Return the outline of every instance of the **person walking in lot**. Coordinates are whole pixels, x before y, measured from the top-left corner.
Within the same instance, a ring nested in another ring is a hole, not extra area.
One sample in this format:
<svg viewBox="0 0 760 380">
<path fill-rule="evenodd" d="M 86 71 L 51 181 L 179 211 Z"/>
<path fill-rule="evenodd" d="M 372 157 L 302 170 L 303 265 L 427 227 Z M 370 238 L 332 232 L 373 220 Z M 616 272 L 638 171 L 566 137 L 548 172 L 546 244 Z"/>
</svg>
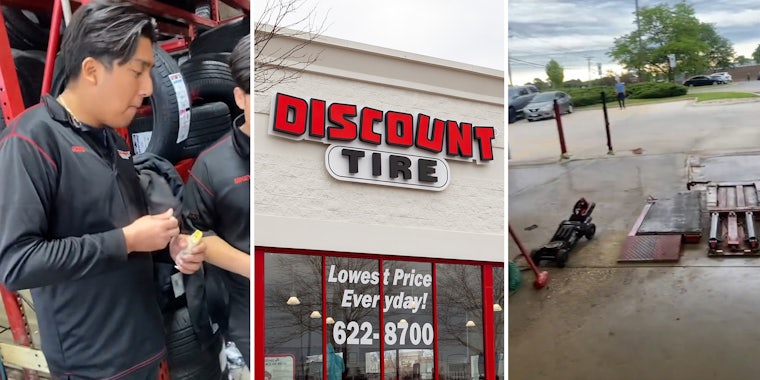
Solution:
<svg viewBox="0 0 760 380">
<path fill-rule="evenodd" d="M 44 355 L 54 379 L 109 379 L 154 380 L 158 378 L 159 364 L 166 352 L 163 323 L 153 279 L 153 251 L 168 261 L 170 256 L 182 273 L 191 274 L 199 269 L 204 259 L 205 244 L 199 244 L 186 255 L 178 255 L 188 244 L 187 235 L 180 235 L 178 220 L 171 209 L 157 215 L 147 215 L 146 200 L 125 142 L 113 129 L 129 127 L 141 102 L 152 93 L 153 44 L 156 36 L 154 21 L 128 4 L 102 0 L 94 0 L 80 7 L 73 15 L 62 39 L 61 60 L 67 80 L 65 91 L 57 99 L 46 94 L 41 102 L 15 118 L 0 135 L 0 210 L 0 282 L 10 290 L 31 289 L 35 304 Z"/>
<path fill-rule="evenodd" d="M 249 156 L 250 142 L 250 39 L 249 34 L 241 39 L 230 56 L 230 68 L 236 84 L 234 95 L 236 103 L 244 112 L 233 123 L 231 130 L 206 150 L 200 154 L 190 173 L 183 195 L 183 220 L 185 228 L 201 230 L 208 248 L 206 255 L 207 262 L 225 270 L 222 274 L 229 296 L 229 311 L 228 336 L 241 352 L 246 363 L 250 366 L 250 168 Z"/>
<path fill-rule="evenodd" d="M 625 100 L 627 96 L 625 88 L 625 83 L 621 81 L 617 81 L 616 85 L 615 85 L 617 96 L 617 98 L 620 109 L 624 109 L 625 107 Z"/>
</svg>

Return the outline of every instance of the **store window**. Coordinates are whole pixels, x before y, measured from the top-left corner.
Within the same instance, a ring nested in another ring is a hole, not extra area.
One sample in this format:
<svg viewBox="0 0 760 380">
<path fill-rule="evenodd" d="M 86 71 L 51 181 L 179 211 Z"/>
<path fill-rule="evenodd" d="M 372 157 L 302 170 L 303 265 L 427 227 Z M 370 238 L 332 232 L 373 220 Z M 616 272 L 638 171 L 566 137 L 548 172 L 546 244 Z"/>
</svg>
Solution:
<svg viewBox="0 0 760 380">
<path fill-rule="evenodd" d="M 505 333 L 504 304 L 505 298 L 504 267 L 493 267 L 493 285 L 494 303 L 493 308 L 496 362 L 496 379 L 506 379 L 504 374 L 506 365 L 505 360 Z"/>
<path fill-rule="evenodd" d="M 438 373 L 442 378 L 451 379 L 479 379 L 481 374 L 485 374 L 484 367 L 482 283 L 480 266 L 451 264 L 436 264 L 437 305 L 438 325 Z"/>
<path fill-rule="evenodd" d="M 421 380 L 434 378 L 434 328 L 433 317 L 434 305 L 432 292 L 433 286 L 432 264 L 428 263 L 396 261 L 385 260 L 382 265 L 387 279 L 384 283 L 384 292 L 385 372 L 385 379 L 410 379 Z"/>
<path fill-rule="evenodd" d="M 380 293 L 381 278 L 379 268 L 379 260 L 352 258 L 326 257 L 327 293 L 327 312 L 328 356 L 330 344 L 334 348 L 335 356 L 328 360 L 328 380 L 373 378 L 380 379 L 380 341 L 382 334 L 379 323 Z M 342 364 L 338 359 L 342 359 Z"/>
<path fill-rule="evenodd" d="M 266 289 L 265 306 L 265 367 L 269 377 L 273 379 L 322 379 L 322 297 L 321 285 L 322 257 L 316 256 L 272 254 L 268 252 L 265 256 L 265 285 Z"/>
<path fill-rule="evenodd" d="M 320 252 L 273 249 L 273 252 L 257 251 L 256 255 L 264 264 L 257 276 L 263 279 L 263 289 L 257 305 L 263 308 L 264 332 L 263 365 L 257 378 L 276 380 L 423 380 L 445 379 L 473 380 L 486 378 L 486 367 L 494 369 L 497 378 L 504 379 L 504 272 L 502 267 L 489 264 L 444 262 L 428 259 L 375 256 L 352 254 L 327 254 Z"/>
</svg>

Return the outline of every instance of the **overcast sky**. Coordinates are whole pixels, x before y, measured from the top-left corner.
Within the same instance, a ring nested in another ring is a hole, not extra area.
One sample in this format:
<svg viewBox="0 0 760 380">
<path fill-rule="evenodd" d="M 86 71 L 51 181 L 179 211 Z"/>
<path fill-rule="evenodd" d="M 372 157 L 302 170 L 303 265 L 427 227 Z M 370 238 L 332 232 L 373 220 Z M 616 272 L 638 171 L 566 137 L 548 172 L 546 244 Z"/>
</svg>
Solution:
<svg viewBox="0 0 760 380">
<path fill-rule="evenodd" d="M 316 20 L 326 20 L 326 28 L 323 35 L 439 58 L 505 71 L 505 11 L 503 1 L 497 0 L 390 0 L 378 1 L 346 0 L 304 0 L 303 4 L 293 16 L 302 16 L 314 8 Z M 265 6 L 266 0 L 254 1 L 254 17 L 258 15 Z"/>
<path fill-rule="evenodd" d="M 602 63 L 602 73 L 610 69 L 616 72 L 622 70 L 605 54 L 612 48 L 614 39 L 635 30 L 635 0 L 543 0 L 539 3 L 534 0 L 508 0 L 508 48 L 513 84 L 523 84 L 537 77 L 545 80 L 546 76 L 543 66 L 552 58 L 565 67 L 565 79 L 589 79 L 588 56 L 592 65 L 592 78 L 598 78 L 596 63 Z M 686 2 L 693 6 L 697 17 L 700 21 L 714 24 L 718 33 L 732 42 L 738 55 L 750 56 L 760 40 L 760 0 L 691 0 Z M 681 0 L 639 0 L 639 7 L 661 4 L 675 4 Z"/>
</svg>

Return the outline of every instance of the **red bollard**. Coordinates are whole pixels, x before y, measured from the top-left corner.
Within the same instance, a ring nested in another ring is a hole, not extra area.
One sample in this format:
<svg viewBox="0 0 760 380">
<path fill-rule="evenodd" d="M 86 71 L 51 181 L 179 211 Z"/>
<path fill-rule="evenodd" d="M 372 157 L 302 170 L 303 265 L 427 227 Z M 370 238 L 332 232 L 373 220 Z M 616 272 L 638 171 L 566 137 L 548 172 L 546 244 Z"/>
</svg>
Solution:
<svg viewBox="0 0 760 380">
<path fill-rule="evenodd" d="M 534 273 L 536 278 L 533 284 L 536 289 L 540 289 L 544 287 L 548 284 L 549 279 L 548 272 L 544 271 L 539 272 L 537 267 L 530 256 L 526 251 L 524 247 L 520 241 L 515 234 L 510 224 L 508 230 L 510 235 L 517 245 L 521 253 L 526 259 L 529 265 Z"/>
<path fill-rule="evenodd" d="M 560 111 L 556 98 L 553 101 L 553 107 L 555 119 L 556 120 L 559 137 L 561 150 L 561 158 L 566 159 L 570 157 L 567 153 L 567 149 L 565 143 L 564 134 L 561 120 Z"/>
</svg>

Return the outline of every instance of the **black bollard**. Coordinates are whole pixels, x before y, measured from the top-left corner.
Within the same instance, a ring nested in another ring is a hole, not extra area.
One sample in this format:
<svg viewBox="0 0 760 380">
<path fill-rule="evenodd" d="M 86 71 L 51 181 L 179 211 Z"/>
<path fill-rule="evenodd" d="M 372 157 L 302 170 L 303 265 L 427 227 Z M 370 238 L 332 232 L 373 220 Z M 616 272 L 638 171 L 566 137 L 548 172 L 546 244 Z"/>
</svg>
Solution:
<svg viewBox="0 0 760 380">
<path fill-rule="evenodd" d="M 554 114 L 557 126 L 561 151 L 561 159 L 567 159 L 570 157 L 568 156 L 564 137 L 564 133 L 562 124 L 561 119 L 559 106 L 555 98 L 553 101 L 553 106 Z"/>
<path fill-rule="evenodd" d="M 610 130 L 609 126 L 609 122 L 606 104 L 606 95 L 603 90 L 601 93 L 601 98 L 602 100 L 604 117 L 606 134 L 607 140 L 608 150 L 607 155 L 615 155 L 612 147 Z"/>
</svg>

